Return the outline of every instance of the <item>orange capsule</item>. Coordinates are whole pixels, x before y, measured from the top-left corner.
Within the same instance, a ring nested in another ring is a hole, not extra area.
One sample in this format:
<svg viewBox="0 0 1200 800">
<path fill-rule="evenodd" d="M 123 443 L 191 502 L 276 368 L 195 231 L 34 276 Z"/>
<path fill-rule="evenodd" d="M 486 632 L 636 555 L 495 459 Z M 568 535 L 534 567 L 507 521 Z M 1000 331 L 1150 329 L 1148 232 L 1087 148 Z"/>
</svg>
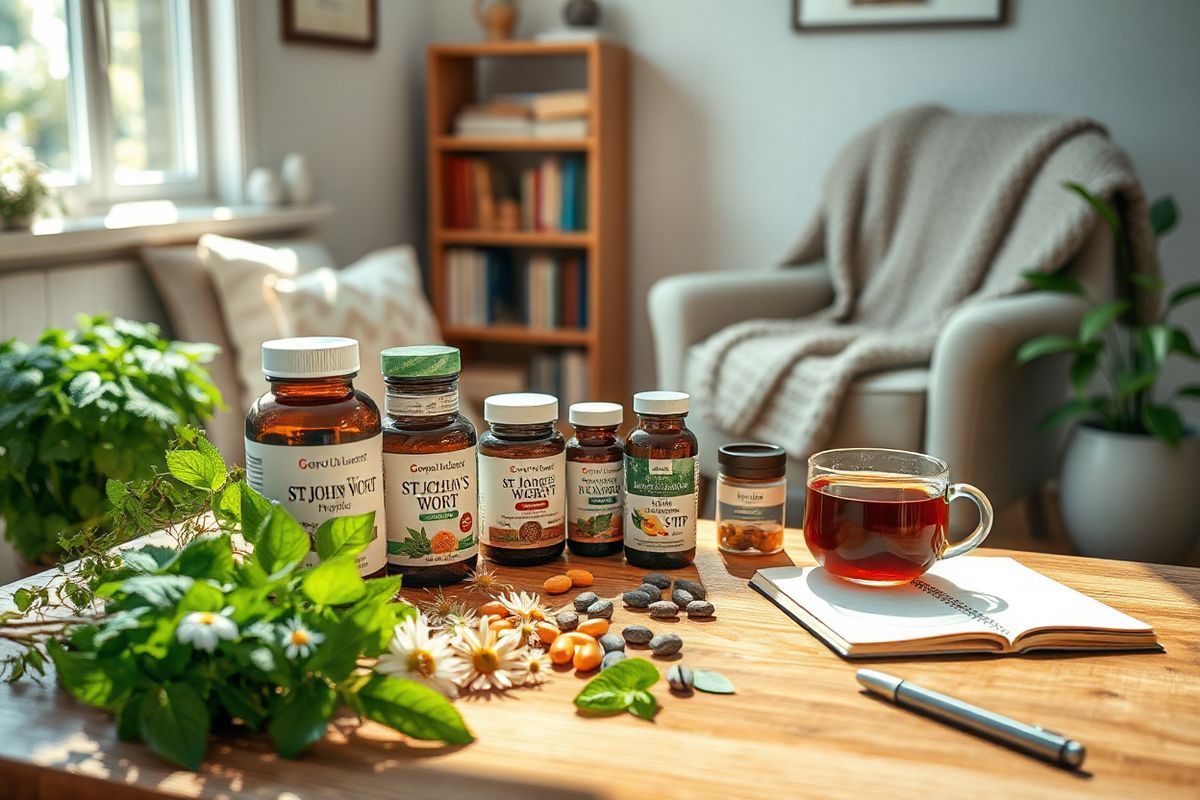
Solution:
<svg viewBox="0 0 1200 800">
<path fill-rule="evenodd" d="M 500 618 L 502 619 L 495 619 L 489 623 L 489 630 L 494 631 L 501 631 L 511 629 L 513 626 L 512 622 L 508 619 Z"/>
<path fill-rule="evenodd" d="M 545 622 L 540 622 L 536 624 L 535 629 L 539 638 L 543 643 L 548 645 L 553 643 L 560 636 L 560 631 L 555 625 Z"/>
<path fill-rule="evenodd" d="M 478 612 L 480 616 L 495 616 L 502 617 L 507 615 L 507 610 L 503 604 L 496 600 L 493 600 L 479 607 Z"/>
<path fill-rule="evenodd" d="M 546 592 L 550 594 L 561 594 L 569 591 L 572 586 L 572 580 L 566 575 L 556 575 L 545 580 L 543 586 Z"/>
<path fill-rule="evenodd" d="M 599 643 L 593 640 L 576 646 L 572 659 L 572 664 L 577 671 L 589 671 L 597 668 L 601 663 L 603 656 L 603 651 Z"/>
<path fill-rule="evenodd" d="M 586 570 L 582 569 L 572 569 L 566 571 L 566 576 L 571 579 L 572 586 L 581 588 L 592 586 L 594 582 L 594 578 L 593 574 Z"/>
<path fill-rule="evenodd" d="M 597 638 L 604 635 L 608 632 L 610 626 L 608 620 L 601 618 L 594 618 L 580 622 L 577 627 L 577 631 Z"/>
</svg>

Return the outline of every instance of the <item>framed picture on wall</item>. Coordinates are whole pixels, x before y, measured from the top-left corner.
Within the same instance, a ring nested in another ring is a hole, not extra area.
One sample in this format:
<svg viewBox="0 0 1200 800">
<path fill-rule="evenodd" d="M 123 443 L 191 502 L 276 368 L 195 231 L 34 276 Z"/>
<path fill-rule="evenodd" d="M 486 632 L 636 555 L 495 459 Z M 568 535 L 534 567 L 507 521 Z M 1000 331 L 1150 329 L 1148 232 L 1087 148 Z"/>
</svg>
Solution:
<svg viewBox="0 0 1200 800">
<path fill-rule="evenodd" d="M 305 43 L 366 49 L 375 49 L 377 42 L 378 10 L 377 0 L 281 0 L 282 38 L 287 42 Z"/>
<path fill-rule="evenodd" d="M 792 0 L 793 24 L 798 31 L 851 30 L 864 28 L 1001 25 L 1006 21 L 1007 0 Z"/>
</svg>

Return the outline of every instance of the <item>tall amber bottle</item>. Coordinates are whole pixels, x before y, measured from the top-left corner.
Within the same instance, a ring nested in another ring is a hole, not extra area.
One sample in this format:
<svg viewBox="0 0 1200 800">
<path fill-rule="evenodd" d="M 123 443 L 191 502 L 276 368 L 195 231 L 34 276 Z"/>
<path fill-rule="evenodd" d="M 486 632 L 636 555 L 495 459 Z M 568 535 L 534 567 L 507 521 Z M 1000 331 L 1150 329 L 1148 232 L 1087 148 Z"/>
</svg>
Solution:
<svg viewBox="0 0 1200 800">
<path fill-rule="evenodd" d="M 267 341 L 262 346 L 262 369 L 270 387 L 248 410 L 245 423 L 246 481 L 265 496 L 282 504 L 313 537 L 321 524 L 329 518 L 375 512 L 375 538 L 358 557 L 358 568 L 361 575 L 374 577 L 385 573 L 384 509 L 381 422 L 380 412 L 369 396 L 353 387 L 353 377 L 360 371 L 358 341 L 342 337 L 301 337 Z M 317 563 L 316 553 L 311 551 L 305 563 Z"/>
<path fill-rule="evenodd" d="M 625 450 L 626 517 L 624 535 L 625 555 L 628 562 L 636 566 L 653 569 L 682 568 L 692 563 L 695 558 L 699 476 L 698 445 L 695 435 L 686 427 L 685 420 L 691 399 L 686 393 L 670 391 L 651 391 L 635 394 L 634 408 L 639 424 L 627 436 Z"/>
<path fill-rule="evenodd" d="M 381 369 L 387 388 L 383 434 L 383 461 L 386 502 L 389 573 L 404 575 L 404 586 L 449 585 L 463 580 L 476 566 L 478 551 L 476 433 L 472 423 L 459 413 L 458 381 L 461 356 L 457 348 L 440 345 L 389 348 L 381 353 Z"/>
<path fill-rule="evenodd" d="M 591 557 L 613 555 L 622 551 L 624 446 L 617 432 L 623 418 L 623 409 L 618 403 L 586 402 L 571 405 L 567 414 L 576 434 L 566 443 L 568 546 L 572 553 Z"/>
</svg>

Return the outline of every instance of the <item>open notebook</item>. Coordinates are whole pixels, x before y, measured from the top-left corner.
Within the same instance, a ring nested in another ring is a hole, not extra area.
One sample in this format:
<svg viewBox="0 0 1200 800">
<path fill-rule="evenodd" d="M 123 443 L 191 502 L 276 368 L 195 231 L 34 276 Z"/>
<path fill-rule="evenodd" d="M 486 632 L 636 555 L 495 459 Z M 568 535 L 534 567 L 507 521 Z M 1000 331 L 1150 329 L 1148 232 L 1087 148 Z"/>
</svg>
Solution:
<svg viewBox="0 0 1200 800">
<path fill-rule="evenodd" d="M 843 581 L 816 567 L 783 567 L 758 570 L 749 584 L 846 658 L 924 655 L 975 652 L 1016 653 L 1039 649 L 1086 650 L 1159 649 L 1155 634 L 1147 624 L 1066 587 L 1006 557 L 960 557 L 936 563 L 925 575 L 908 585 L 892 587 L 867 587 Z"/>
</svg>

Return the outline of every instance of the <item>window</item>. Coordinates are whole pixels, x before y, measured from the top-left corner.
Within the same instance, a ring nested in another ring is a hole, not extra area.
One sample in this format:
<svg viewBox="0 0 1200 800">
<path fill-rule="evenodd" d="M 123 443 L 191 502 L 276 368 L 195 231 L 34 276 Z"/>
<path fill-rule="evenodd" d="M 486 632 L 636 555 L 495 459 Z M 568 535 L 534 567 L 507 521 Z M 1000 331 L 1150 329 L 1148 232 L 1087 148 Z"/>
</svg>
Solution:
<svg viewBox="0 0 1200 800">
<path fill-rule="evenodd" d="M 103 206 L 119 200 L 199 198 L 209 195 L 203 108 L 200 21 L 195 0 L 0 0 L 0 149 L 27 147 L 50 168 L 50 179 L 64 191 L 72 205 Z"/>
</svg>

